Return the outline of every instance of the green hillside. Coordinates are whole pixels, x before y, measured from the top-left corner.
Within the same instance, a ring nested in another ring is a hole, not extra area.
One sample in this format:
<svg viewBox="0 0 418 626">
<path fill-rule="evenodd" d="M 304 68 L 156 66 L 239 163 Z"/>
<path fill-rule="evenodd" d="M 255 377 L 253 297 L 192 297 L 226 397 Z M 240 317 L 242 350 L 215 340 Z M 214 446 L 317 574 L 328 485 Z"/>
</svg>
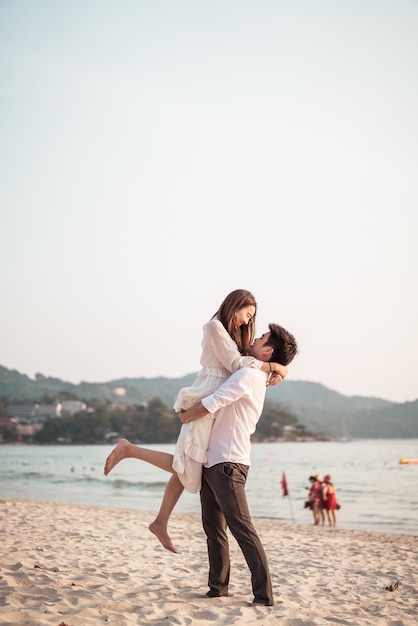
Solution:
<svg viewBox="0 0 418 626">
<path fill-rule="evenodd" d="M 418 438 L 418 401 L 405 403 L 393 403 L 379 398 L 355 396 L 348 397 L 329 389 L 322 384 L 304 381 L 285 381 L 281 384 L 267 390 L 267 399 L 284 407 L 296 416 L 300 422 L 313 432 L 322 432 L 331 437 L 347 436 L 354 438 Z M 196 374 L 175 379 L 163 378 L 125 378 L 102 383 L 91 383 L 83 382 L 77 385 L 58 379 L 37 374 L 34 380 L 16 371 L 0 366 L 0 396 L 5 397 L 10 401 L 35 401 L 45 394 L 56 396 L 60 394 L 72 394 L 78 398 L 87 401 L 94 399 L 122 404 L 139 404 L 148 402 L 152 398 L 159 397 L 166 406 L 171 407 L 180 388 L 192 383 Z"/>
</svg>

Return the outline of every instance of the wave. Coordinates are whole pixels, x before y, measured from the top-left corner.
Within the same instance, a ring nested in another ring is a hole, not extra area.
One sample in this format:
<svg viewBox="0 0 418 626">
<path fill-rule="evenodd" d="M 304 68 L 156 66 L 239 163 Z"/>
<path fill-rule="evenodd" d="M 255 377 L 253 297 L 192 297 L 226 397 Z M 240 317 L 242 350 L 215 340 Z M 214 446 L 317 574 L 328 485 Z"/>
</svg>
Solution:
<svg viewBox="0 0 418 626">
<path fill-rule="evenodd" d="M 99 481 L 106 484 L 111 483 L 112 487 L 119 488 L 133 488 L 138 489 L 138 488 L 146 490 L 165 489 L 167 482 L 162 481 L 146 482 L 141 481 L 137 482 L 134 482 L 121 479 L 115 479 L 112 481 Z"/>
<path fill-rule="evenodd" d="M 12 472 L 4 474 L 0 474 L 0 482 L 29 482 L 56 485 L 56 484 L 65 485 L 77 485 L 89 483 L 91 485 L 98 484 L 96 485 L 110 486 L 117 489 L 134 489 L 149 490 L 164 489 L 167 483 L 164 481 L 133 481 L 120 478 L 108 479 L 104 477 L 97 477 L 91 474 L 58 476 L 54 474 L 45 472 L 39 472 L 31 470 L 26 472 L 25 471 L 17 473 Z"/>
</svg>

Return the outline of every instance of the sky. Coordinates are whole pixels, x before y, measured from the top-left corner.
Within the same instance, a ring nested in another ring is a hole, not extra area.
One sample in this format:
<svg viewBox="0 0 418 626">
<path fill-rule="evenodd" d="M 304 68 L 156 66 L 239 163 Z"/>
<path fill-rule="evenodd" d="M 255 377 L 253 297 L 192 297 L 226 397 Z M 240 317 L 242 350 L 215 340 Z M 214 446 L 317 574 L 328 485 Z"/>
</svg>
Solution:
<svg viewBox="0 0 418 626">
<path fill-rule="evenodd" d="M 400 403 L 418 399 L 418 182 L 418 3 L 413 0 L 199 0 L 72 0 L 0 0 L 0 167 L 1 284 L 0 365 L 33 377 L 38 373 L 72 382 L 103 382 L 125 377 L 179 377 L 198 371 L 203 326 L 232 289 L 250 289 L 258 302 L 257 333 L 264 333 L 269 322 L 280 323 L 296 336 L 300 352 L 289 369 L 288 379 L 317 382 L 344 395 L 373 396 Z"/>
</svg>

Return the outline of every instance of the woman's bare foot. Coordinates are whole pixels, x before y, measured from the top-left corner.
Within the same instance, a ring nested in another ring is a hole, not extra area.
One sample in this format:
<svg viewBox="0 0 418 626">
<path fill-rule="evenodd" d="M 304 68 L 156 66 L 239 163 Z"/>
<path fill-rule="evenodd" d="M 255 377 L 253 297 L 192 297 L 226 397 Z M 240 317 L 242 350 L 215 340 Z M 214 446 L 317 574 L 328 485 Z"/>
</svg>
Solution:
<svg viewBox="0 0 418 626">
<path fill-rule="evenodd" d="M 164 526 L 155 521 L 149 525 L 149 530 L 156 536 L 163 546 L 165 548 L 170 551 L 174 553 L 178 553 L 169 536 L 165 524 Z"/>
<path fill-rule="evenodd" d="M 122 460 L 128 456 L 127 452 L 129 443 L 126 439 L 121 439 L 113 450 L 107 458 L 105 463 L 104 470 L 104 475 L 108 475 L 113 468 Z"/>
</svg>

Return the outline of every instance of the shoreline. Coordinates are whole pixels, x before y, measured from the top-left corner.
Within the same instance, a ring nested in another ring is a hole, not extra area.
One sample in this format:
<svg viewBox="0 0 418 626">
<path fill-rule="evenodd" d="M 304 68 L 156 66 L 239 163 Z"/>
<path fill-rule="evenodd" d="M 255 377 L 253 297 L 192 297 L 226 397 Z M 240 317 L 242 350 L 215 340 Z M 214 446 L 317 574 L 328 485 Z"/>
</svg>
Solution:
<svg viewBox="0 0 418 626">
<path fill-rule="evenodd" d="M 106 508 L 118 511 L 128 510 L 149 515 L 151 518 L 156 515 L 158 508 L 147 507 L 145 508 L 139 507 L 136 501 L 131 505 L 125 503 L 117 504 L 113 501 L 110 503 L 101 505 L 96 502 L 90 503 L 86 503 L 84 498 L 77 501 L 77 498 L 69 500 L 65 499 L 49 499 L 41 495 L 35 498 L 32 498 L 26 494 L 13 496 L 8 489 L 3 494 L 0 486 L 0 502 L 7 500 L 32 501 L 39 502 L 54 502 L 65 505 L 72 506 L 88 506 L 100 508 Z M 338 521 L 337 526 L 338 531 L 390 534 L 398 536 L 409 536 L 418 538 L 418 530 L 412 529 L 402 529 L 397 526 L 393 527 L 389 525 L 384 527 L 378 528 L 376 523 L 370 522 L 369 525 L 365 521 L 361 527 L 355 527 L 343 519 Z M 287 518 L 270 516 L 252 511 L 252 518 L 255 524 L 264 522 L 293 527 L 312 528 L 311 511 L 306 511 L 306 521 L 302 521 L 298 520 L 294 522 L 290 522 L 290 514 Z M 190 510 L 190 507 L 182 511 L 179 506 L 176 515 L 196 516 L 200 521 L 200 501 L 197 509 Z M 322 528 L 331 532 L 334 530 L 326 523 Z"/>
<path fill-rule="evenodd" d="M 206 543 L 199 515 L 174 513 L 171 519 L 170 534 L 180 554 L 166 551 L 148 529 L 155 513 L 149 511 L 0 497 L 0 512 L 4 539 L 0 549 L 0 582 L 3 600 L 0 609 L 0 624 L 26 624 L 36 626 L 63 626 L 173 624 L 204 626 L 208 624 L 279 624 L 283 626 L 302 626 L 332 624 L 353 624 L 363 626 L 415 626 L 418 612 L 417 535 L 282 523 L 254 518 L 254 523 L 265 547 L 269 560 L 276 603 L 274 607 L 253 607 L 249 570 L 235 541 L 231 536 L 231 581 L 229 598 L 206 599 L 208 569 Z M 397 582 L 400 588 L 392 592 L 385 588 Z"/>
</svg>

